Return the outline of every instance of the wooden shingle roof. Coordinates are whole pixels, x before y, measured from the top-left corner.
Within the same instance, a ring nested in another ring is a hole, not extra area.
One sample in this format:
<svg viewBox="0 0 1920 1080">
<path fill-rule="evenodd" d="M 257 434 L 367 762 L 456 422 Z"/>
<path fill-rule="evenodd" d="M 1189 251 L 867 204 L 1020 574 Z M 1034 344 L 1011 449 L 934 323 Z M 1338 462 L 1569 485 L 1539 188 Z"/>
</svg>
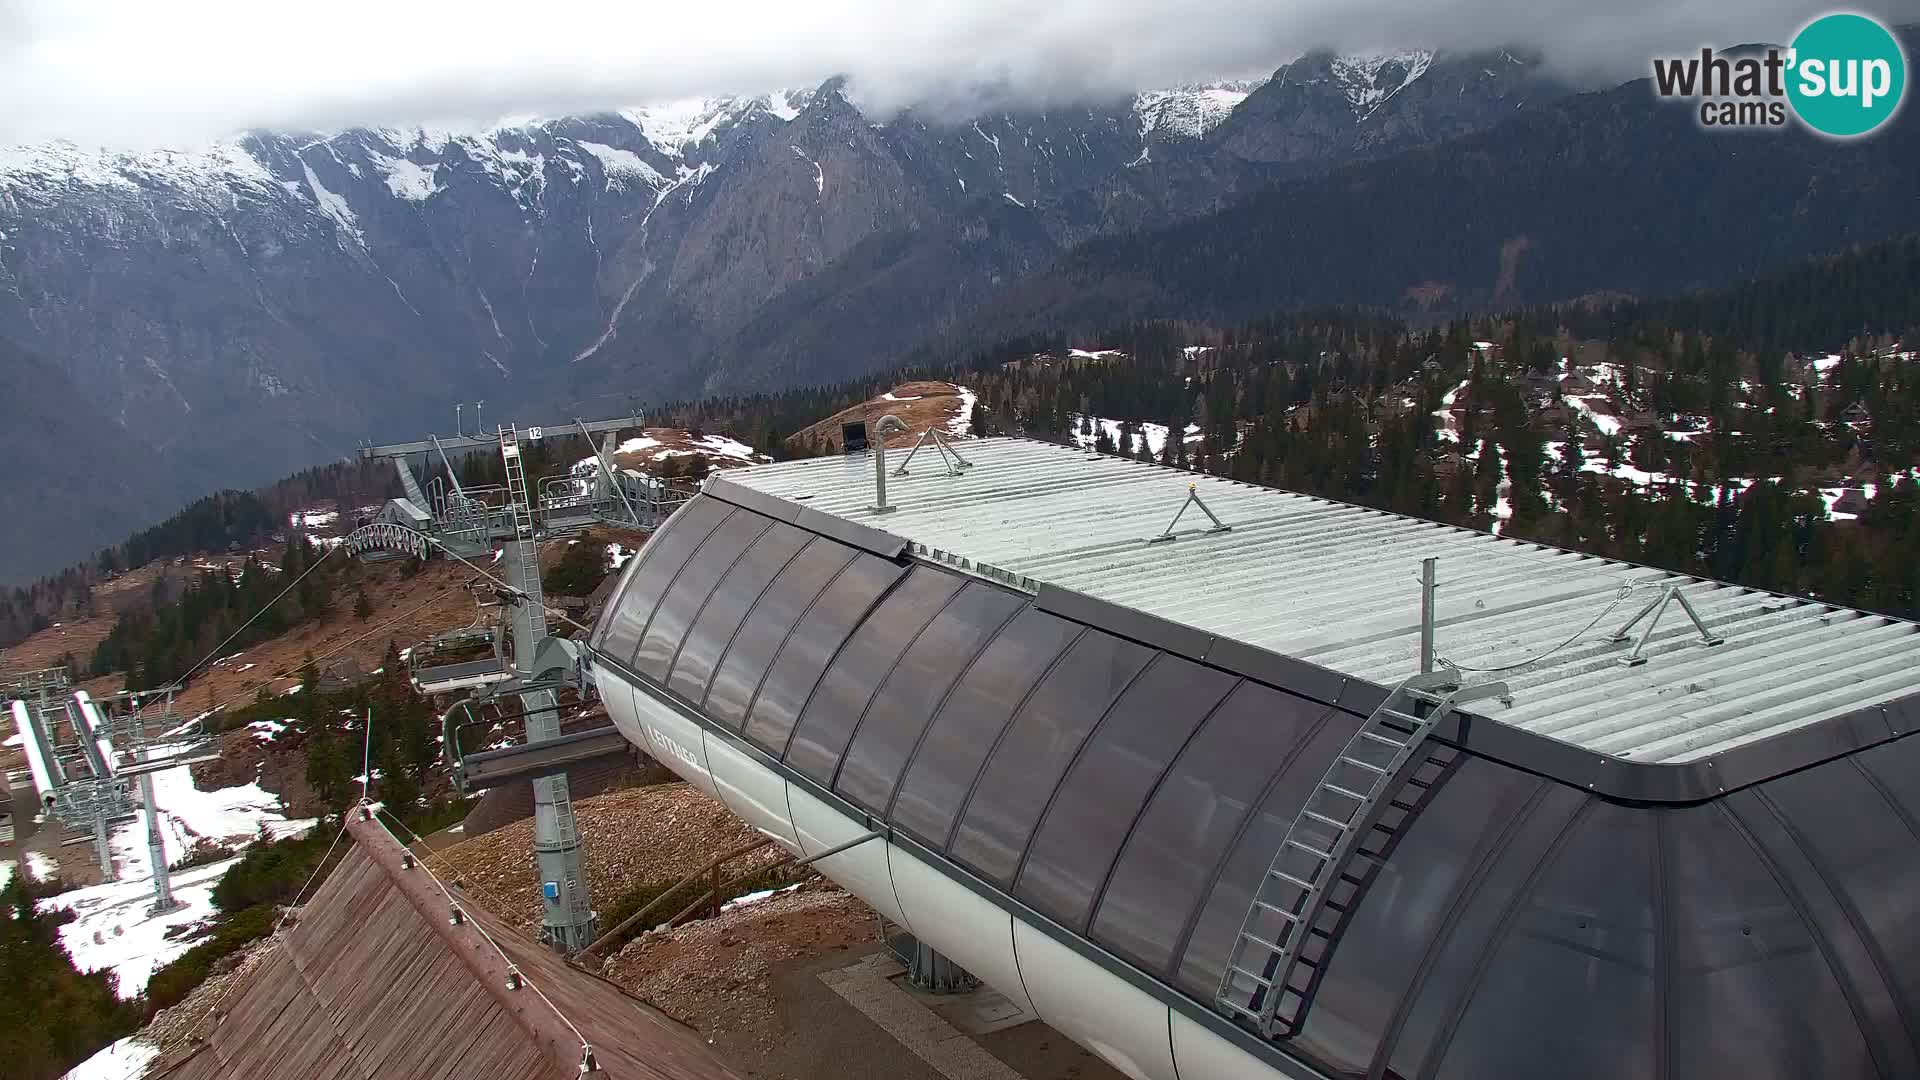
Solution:
<svg viewBox="0 0 1920 1080">
<path fill-rule="evenodd" d="M 227 996 L 214 1029 L 202 1041 L 157 1063 L 148 1076 L 189 1080 L 578 1080 L 584 1039 L 606 1080 L 740 1080 L 694 1032 L 613 984 L 569 965 L 453 890 L 466 918 L 456 926 L 446 897 L 422 867 L 403 865 L 403 850 L 377 821 L 362 821 L 356 811 L 349 825 L 355 846 L 304 908 L 298 925 L 284 932 L 278 948 Z M 509 966 L 524 976 L 519 989 L 509 989 Z"/>
</svg>

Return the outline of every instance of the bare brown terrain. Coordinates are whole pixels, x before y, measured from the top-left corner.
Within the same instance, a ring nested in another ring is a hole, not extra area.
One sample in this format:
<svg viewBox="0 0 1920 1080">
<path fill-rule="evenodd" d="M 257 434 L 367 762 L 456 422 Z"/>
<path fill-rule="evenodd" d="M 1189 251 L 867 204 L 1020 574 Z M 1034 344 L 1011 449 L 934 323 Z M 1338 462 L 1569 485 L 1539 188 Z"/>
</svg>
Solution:
<svg viewBox="0 0 1920 1080">
<path fill-rule="evenodd" d="M 110 631 L 122 612 L 149 606 L 151 588 L 163 575 L 174 582 L 198 574 L 205 568 L 218 567 L 237 571 L 250 556 L 243 554 L 156 561 L 94 586 L 94 614 L 67 618 L 7 649 L 0 649 L 0 671 L 29 671 L 55 666 L 69 653 L 84 662 Z M 267 557 L 267 552 L 258 552 L 257 557 Z"/>
<path fill-rule="evenodd" d="M 936 381 L 913 381 L 898 385 L 885 394 L 848 408 L 797 432 L 789 438 L 789 444 L 825 453 L 839 453 L 842 448 L 842 424 L 857 420 L 867 421 L 869 428 L 883 416 L 893 414 L 907 426 L 906 433 L 889 437 L 888 446 L 908 446 L 929 428 L 937 427 L 949 434 L 968 430 L 967 401 L 958 385 Z"/>
<path fill-rule="evenodd" d="M 628 890 L 642 885 L 676 881 L 706 864 L 714 856 L 743 846 L 760 837 L 756 831 L 716 802 L 681 781 L 617 791 L 575 802 L 591 893 L 603 909 Z M 444 866 L 489 904 L 495 914 L 536 929 L 542 907 L 537 869 L 533 854 L 533 821 L 525 819 L 439 851 L 436 872 Z M 770 846 L 727 865 L 730 876 L 772 862 L 780 853 Z"/>
<path fill-rule="evenodd" d="M 373 613 L 364 621 L 351 616 L 352 596 L 335 597 L 336 616 L 328 623 L 308 622 L 280 636 L 217 659 L 194 680 L 176 701 L 176 711 L 188 719 L 212 709 L 246 704 L 263 686 L 269 694 L 282 694 L 298 684 L 298 673 L 310 654 L 322 670 L 348 660 L 363 673 L 379 668 L 390 640 L 405 648 L 438 632 L 471 623 L 479 611 L 473 594 L 462 587 L 477 575 L 462 564 L 438 559 L 429 561 L 413 578 L 405 578 L 399 561 L 371 565 L 365 584 Z M 91 692 L 118 690 L 125 682 L 117 673 L 84 683 Z"/>
<path fill-rule="evenodd" d="M 645 429 L 637 436 L 629 436 L 619 443 L 613 460 L 621 467 L 652 471 L 652 467 L 674 458 L 698 455 L 705 458 L 712 467 L 724 469 L 771 459 L 728 436 L 713 434 L 694 435 L 677 428 L 651 427 Z"/>
</svg>

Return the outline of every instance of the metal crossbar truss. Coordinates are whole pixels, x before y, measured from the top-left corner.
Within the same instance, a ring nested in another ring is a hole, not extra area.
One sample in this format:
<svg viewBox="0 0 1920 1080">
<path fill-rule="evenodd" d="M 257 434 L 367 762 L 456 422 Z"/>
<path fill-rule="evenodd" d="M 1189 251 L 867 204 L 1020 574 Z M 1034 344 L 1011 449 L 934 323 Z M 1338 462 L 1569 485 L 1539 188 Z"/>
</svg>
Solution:
<svg viewBox="0 0 1920 1080">
<path fill-rule="evenodd" d="M 356 554 L 378 551 L 427 558 L 432 553 L 427 538 L 420 532 L 395 523 L 375 522 L 359 528 L 345 539 L 348 552 Z"/>
</svg>

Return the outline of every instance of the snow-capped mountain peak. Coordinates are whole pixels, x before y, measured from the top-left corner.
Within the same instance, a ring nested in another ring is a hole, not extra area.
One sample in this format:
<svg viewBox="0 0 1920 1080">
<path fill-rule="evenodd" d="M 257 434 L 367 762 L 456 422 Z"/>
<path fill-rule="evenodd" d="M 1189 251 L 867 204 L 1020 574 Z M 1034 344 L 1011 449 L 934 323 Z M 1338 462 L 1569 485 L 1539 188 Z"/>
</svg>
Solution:
<svg viewBox="0 0 1920 1080">
<path fill-rule="evenodd" d="M 1141 136 L 1145 140 L 1199 139 L 1220 125 L 1265 79 L 1224 81 L 1140 92 L 1134 100 L 1134 112 L 1140 123 Z"/>
<path fill-rule="evenodd" d="M 1343 90 L 1357 119 L 1365 120 L 1390 99 L 1425 74 L 1431 65 L 1435 54 L 1429 50 L 1405 50 L 1371 55 L 1335 57 L 1329 65 L 1334 80 Z"/>
<path fill-rule="evenodd" d="M 56 143 L 0 153 L 0 339 L 45 363 L 31 415 L 61 417 L 60 437 L 20 424 L 0 451 L 36 463 L 41 445 L 82 445 L 74 476 L 121 475 L 152 493 L 149 502 L 115 496 L 115 516 L 51 500 L 18 521 L 31 534 L 61 536 L 32 557 L 112 540 L 204 490 L 294 470 L 322 448 L 443 422 L 447 397 L 510 397 L 534 412 L 585 385 L 630 386 L 647 395 L 699 395 L 873 371 L 1083 240 L 1182 222 L 1223 205 L 1271 175 L 1306 176 L 1483 128 L 1554 95 L 1530 83 L 1519 61 L 1421 52 L 1339 61 L 1319 52 L 1262 80 L 1205 80 L 1044 109 L 862 111 L 860 89 L 835 78 L 815 87 L 492 123 L 247 133 L 219 146 L 132 155 Z M 0 569 L 42 571 L 16 555 Z"/>
<path fill-rule="evenodd" d="M 813 98 L 814 91 L 781 89 L 763 95 L 700 98 L 622 109 L 619 114 L 636 126 L 645 138 L 664 153 L 685 157 L 725 128 L 749 118 L 756 110 L 783 122 L 794 120 Z"/>
<path fill-rule="evenodd" d="M 214 185 L 267 186 L 276 183 L 272 174 L 243 146 L 231 142 L 196 151 L 161 150 L 135 154 L 112 153 L 85 149 L 65 141 L 32 146 L 0 148 L 0 193 L 14 187 L 32 186 L 55 189 L 77 187 L 139 189 L 143 184 L 184 189 Z"/>
</svg>

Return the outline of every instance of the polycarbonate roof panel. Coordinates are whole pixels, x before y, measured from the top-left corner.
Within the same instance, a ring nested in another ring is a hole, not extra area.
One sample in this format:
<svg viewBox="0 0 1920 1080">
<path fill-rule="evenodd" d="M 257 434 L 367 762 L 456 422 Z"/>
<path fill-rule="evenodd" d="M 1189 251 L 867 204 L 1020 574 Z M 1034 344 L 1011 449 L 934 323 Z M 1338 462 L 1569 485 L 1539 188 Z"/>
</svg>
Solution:
<svg viewBox="0 0 1920 1080">
<path fill-rule="evenodd" d="M 1895 738 L 1699 800 L 1624 801 L 1488 755 L 1431 742 L 1425 793 L 1385 814 L 1335 888 L 1346 922 L 1317 935 L 1283 1005 L 1302 1027 L 1272 1049 L 1330 1074 L 1454 1078 L 1665 1074 L 1704 1080 L 1920 1075 L 1920 923 L 1910 917 L 1920 839 L 1920 738 Z M 1021 919 L 1099 949 L 1095 962 L 1131 964 L 1170 1005 L 1212 1012 L 1239 933 L 1272 934 L 1279 921 L 1251 906 L 1300 809 L 1361 720 L 1353 711 L 1139 641 L 1153 635 L 1210 653 L 1216 637 L 1155 626 L 1134 637 L 1052 613 L 948 567 L 861 554 L 815 597 L 836 558 L 794 578 L 794 597 L 768 608 L 765 631 L 785 644 L 753 646 L 728 684 L 759 688 L 745 736 L 768 752 L 766 767 L 854 819 L 872 815 L 937 867 L 1001 901 Z M 689 557 L 643 559 L 618 602 L 653 610 L 683 582 L 712 579 L 706 561 L 727 564 L 712 592 L 758 587 L 765 577 L 728 543 L 705 542 Z M 692 698 L 619 659 L 595 667 L 668 705 Z M 848 730 L 853 737 L 839 791 L 824 780 Z M 689 524 L 720 520 L 705 496 L 683 511 Z M 738 729 L 735 712 L 697 716 L 713 732 Z M 795 716 L 803 716 L 793 754 L 780 758 Z M 1117 627 L 1139 616 L 1096 610 Z M 733 513 L 768 521 L 772 505 Z M 1236 978 L 1244 1007 L 1261 996 Z M 620 625 L 642 621 L 615 610 L 602 617 Z"/>
<path fill-rule="evenodd" d="M 1655 763 L 1690 762 L 1920 691 L 1920 637 L 1914 624 L 1282 491 L 1023 439 L 995 438 L 960 444 L 973 468 L 952 477 L 933 459 L 889 480 L 890 513 L 874 514 L 873 465 L 866 455 L 809 459 L 727 471 L 724 481 L 907 539 L 916 555 L 1031 590 L 1044 582 L 1386 686 L 1418 671 L 1420 562 L 1438 558 L 1437 653 L 1461 667 L 1468 684 L 1501 678 L 1512 688 L 1511 703 L 1477 702 L 1474 710 L 1517 728 L 1618 758 Z M 1620 664 L 1634 645 L 1607 640 L 1669 584 L 1676 585 L 1724 644 L 1708 648 L 1677 603 L 1663 612 L 1637 668 Z M 1190 486 L 1230 529 L 1216 532 L 1198 506 L 1186 507 L 1171 542 L 1151 543 L 1183 507 Z M 1496 674 L 1468 669 L 1512 666 L 1569 643 L 1542 660 Z"/>
</svg>

